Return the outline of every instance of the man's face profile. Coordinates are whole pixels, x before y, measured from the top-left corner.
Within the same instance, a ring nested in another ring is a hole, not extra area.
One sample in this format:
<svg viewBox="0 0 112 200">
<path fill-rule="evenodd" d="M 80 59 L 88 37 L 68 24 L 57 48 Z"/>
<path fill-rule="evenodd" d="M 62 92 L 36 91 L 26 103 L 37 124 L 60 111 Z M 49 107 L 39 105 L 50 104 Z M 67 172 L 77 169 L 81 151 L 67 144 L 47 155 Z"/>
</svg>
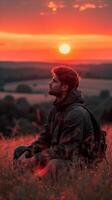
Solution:
<svg viewBox="0 0 112 200">
<path fill-rule="evenodd" d="M 49 94 L 52 95 L 57 96 L 61 96 L 63 91 L 62 88 L 62 83 L 61 82 L 55 74 L 54 74 L 50 82 L 49 83 Z"/>
</svg>

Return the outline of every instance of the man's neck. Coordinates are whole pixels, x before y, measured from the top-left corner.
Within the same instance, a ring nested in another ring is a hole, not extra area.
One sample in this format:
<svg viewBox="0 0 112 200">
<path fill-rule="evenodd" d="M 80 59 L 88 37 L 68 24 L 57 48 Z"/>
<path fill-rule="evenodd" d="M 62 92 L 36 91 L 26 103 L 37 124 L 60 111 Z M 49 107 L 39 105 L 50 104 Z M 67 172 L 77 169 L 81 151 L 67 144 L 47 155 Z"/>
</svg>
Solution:
<svg viewBox="0 0 112 200">
<path fill-rule="evenodd" d="M 56 97 L 56 101 L 59 102 L 63 101 L 67 95 L 67 93 L 65 93 L 60 96 Z"/>
</svg>

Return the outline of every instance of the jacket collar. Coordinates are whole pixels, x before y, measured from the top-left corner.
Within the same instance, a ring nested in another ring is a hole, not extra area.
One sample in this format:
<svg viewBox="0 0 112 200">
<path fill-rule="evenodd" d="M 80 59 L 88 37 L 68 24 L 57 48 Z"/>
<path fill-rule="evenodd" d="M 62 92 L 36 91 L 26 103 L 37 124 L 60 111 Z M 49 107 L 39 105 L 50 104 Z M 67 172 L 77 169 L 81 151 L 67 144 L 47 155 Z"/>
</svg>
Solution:
<svg viewBox="0 0 112 200">
<path fill-rule="evenodd" d="M 73 91 L 69 91 L 71 92 L 67 94 L 67 95 L 62 101 L 58 102 L 55 100 L 54 102 L 54 106 L 56 109 L 56 110 L 61 112 L 65 110 L 68 106 L 75 103 L 79 103 L 84 104 L 85 102 L 83 97 L 82 96 L 81 91 L 74 89 L 71 90 Z"/>
</svg>

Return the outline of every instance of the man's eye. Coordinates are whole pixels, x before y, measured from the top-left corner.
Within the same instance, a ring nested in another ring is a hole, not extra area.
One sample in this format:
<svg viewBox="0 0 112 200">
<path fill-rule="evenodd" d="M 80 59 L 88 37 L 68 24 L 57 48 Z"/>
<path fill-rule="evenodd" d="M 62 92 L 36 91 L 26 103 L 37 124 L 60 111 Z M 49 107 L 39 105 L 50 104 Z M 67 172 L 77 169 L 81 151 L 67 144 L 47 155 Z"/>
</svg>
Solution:
<svg viewBox="0 0 112 200">
<path fill-rule="evenodd" d="M 53 78 L 53 82 L 56 82 L 55 78 L 54 80 Z"/>
</svg>

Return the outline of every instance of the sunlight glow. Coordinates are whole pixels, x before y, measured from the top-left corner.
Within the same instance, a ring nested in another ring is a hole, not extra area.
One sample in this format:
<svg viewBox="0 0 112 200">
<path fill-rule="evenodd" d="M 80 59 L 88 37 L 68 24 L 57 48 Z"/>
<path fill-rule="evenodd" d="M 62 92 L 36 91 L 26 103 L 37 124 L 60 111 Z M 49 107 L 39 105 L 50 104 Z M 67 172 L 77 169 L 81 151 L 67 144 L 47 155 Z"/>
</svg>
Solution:
<svg viewBox="0 0 112 200">
<path fill-rule="evenodd" d="M 52 60 L 50 61 L 57 60 L 62 60 L 67 59 L 72 60 L 76 59 L 79 60 L 79 59 L 83 60 L 90 59 L 111 60 L 112 58 L 112 35 L 90 34 L 70 34 L 66 35 L 56 34 L 25 34 L 5 32 L 0 32 L 0 60 L 12 60 L 10 61 L 17 60 L 17 61 L 24 60 L 22 61 L 31 60 L 35 61 L 40 60 Z"/>
<path fill-rule="evenodd" d="M 59 48 L 60 53 L 65 54 L 69 54 L 71 50 L 71 46 L 69 44 L 65 43 L 64 43 L 60 45 Z"/>
</svg>

